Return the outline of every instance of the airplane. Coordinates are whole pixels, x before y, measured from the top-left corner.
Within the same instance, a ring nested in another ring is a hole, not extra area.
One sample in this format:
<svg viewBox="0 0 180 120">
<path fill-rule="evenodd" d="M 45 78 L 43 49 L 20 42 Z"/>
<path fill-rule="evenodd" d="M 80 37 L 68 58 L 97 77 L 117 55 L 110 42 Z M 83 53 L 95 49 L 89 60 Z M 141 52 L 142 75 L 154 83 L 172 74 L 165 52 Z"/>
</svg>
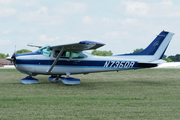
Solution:
<svg viewBox="0 0 180 120">
<path fill-rule="evenodd" d="M 14 54 L 10 57 L 6 58 L 7 59 L 13 61 L 16 69 L 23 73 L 28 75 L 27 77 L 20 80 L 22 84 L 37 84 L 39 80 L 32 77 L 39 74 L 46 75 L 50 75 L 49 80 L 52 83 L 62 82 L 66 85 L 76 85 L 81 83 L 80 79 L 70 77 L 70 75 L 75 74 L 85 74 L 99 72 L 116 71 L 134 69 L 138 69 L 155 67 L 164 62 L 162 58 L 171 40 L 174 33 L 169 32 L 163 30 L 149 45 L 149 46 L 142 51 L 137 53 L 121 54 L 109 56 L 94 56 L 85 50 L 91 50 L 96 49 L 105 45 L 106 44 L 92 41 L 81 41 L 77 43 L 68 44 L 52 46 L 47 46 L 28 44 L 28 46 L 40 48 L 36 52 L 20 54 Z M 66 75 L 66 77 L 62 77 L 62 75 Z"/>
</svg>

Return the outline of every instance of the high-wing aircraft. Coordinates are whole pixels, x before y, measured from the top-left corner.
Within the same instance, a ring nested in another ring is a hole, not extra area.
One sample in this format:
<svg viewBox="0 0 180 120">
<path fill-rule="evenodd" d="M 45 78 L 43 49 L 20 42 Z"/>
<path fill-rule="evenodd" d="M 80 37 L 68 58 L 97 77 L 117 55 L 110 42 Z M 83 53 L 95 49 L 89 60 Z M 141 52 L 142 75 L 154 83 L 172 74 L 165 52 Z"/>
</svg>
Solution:
<svg viewBox="0 0 180 120">
<path fill-rule="evenodd" d="M 38 79 L 31 77 L 39 74 L 48 75 L 52 75 L 48 78 L 50 82 L 58 82 L 62 81 L 66 85 L 71 85 L 80 84 L 80 79 L 70 77 L 70 75 L 75 74 L 86 74 L 95 72 L 112 71 L 118 71 L 122 70 L 135 69 L 148 68 L 155 67 L 162 62 L 162 58 L 171 40 L 174 33 L 168 32 L 163 30 L 150 44 L 147 48 L 142 51 L 137 53 L 123 54 L 116 55 L 110 56 L 94 56 L 84 51 L 89 50 L 96 49 L 105 45 L 105 44 L 97 42 L 91 41 L 81 41 L 78 43 L 69 44 L 52 46 L 45 46 L 28 44 L 28 46 L 40 48 L 35 52 L 31 53 L 19 54 L 14 53 L 12 57 L 6 59 L 13 61 L 15 66 L 17 70 L 28 75 L 26 78 L 21 79 L 22 84 L 34 84 L 38 83 Z M 62 77 L 62 75 L 66 75 L 66 77 Z"/>
</svg>

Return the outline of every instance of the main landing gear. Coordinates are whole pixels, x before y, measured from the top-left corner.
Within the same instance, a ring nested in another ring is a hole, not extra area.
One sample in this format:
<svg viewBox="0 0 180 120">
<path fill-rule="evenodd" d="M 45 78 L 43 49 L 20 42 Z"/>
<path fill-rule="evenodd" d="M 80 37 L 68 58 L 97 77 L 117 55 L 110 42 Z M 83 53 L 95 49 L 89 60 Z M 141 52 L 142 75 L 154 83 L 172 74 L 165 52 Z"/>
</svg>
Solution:
<svg viewBox="0 0 180 120">
<path fill-rule="evenodd" d="M 51 76 L 48 78 L 50 82 L 54 83 L 61 82 L 61 81 L 66 85 L 75 85 L 80 84 L 81 81 L 79 80 L 81 79 L 75 78 L 70 77 L 70 74 L 69 73 L 65 74 L 67 75 L 66 79 L 65 77 L 57 76 Z"/>
<path fill-rule="evenodd" d="M 80 82 L 80 79 L 76 78 L 69 77 L 62 79 L 62 82 L 66 85 L 75 85 L 80 84 L 81 80 Z"/>
<path fill-rule="evenodd" d="M 56 83 L 61 82 L 64 77 L 57 76 L 53 76 L 53 75 L 49 77 L 48 80 L 52 83 Z"/>
</svg>

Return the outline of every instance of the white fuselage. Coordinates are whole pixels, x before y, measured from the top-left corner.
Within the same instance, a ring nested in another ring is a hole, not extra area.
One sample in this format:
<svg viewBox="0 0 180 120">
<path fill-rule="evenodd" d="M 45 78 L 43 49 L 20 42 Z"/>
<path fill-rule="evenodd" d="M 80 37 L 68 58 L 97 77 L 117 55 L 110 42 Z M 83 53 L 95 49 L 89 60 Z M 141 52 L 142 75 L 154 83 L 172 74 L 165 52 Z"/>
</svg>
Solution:
<svg viewBox="0 0 180 120">
<path fill-rule="evenodd" d="M 118 70 L 129 69 L 136 69 L 140 67 L 137 64 L 137 56 L 136 59 L 126 59 L 122 56 L 110 56 L 106 57 L 100 56 L 93 56 L 86 53 L 83 53 L 87 55 L 87 56 L 88 57 L 79 59 L 65 58 L 60 58 L 50 73 L 47 72 L 50 67 L 51 67 L 52 63 L 55 59 L 53 56 L 48 57 L 44 55 L 40 54 L 27 55 L 17 56 L 16 59 L 15 65 L 18 70 L 24 73 L 31 75 L 43 74 L 52 75 L 64 75 L 67 73 L 73 74 L 84 73 L 98 72 Z"/>
</svg>

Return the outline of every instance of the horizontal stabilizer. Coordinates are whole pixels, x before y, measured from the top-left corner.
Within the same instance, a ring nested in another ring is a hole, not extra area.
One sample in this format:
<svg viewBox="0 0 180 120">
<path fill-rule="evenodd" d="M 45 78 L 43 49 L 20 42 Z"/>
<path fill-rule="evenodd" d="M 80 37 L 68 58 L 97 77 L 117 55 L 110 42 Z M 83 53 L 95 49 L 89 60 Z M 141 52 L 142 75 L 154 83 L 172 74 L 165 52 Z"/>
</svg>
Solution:
<svg viewBox="0 0 180 120">
<path fill-rule="evenodd" d="M 142 67 L 146 68 L 149 67 L 147 68 L 153 67 L 157 67 L 159 65 L 155 63 L 145 62 L 138 62 L 137 65 L 138 63 L 139 67 L 144 68 Z"/>
<path fill-rule="evenodd" d="M 156 60 L 151 62 L 147 62 L 139 61 L 138 64 L 162 64 L 167 62 L 167 61 L 160 59 L 161 60 Z"/>
<path fill-rule="evenodd" d="M 156 67 L 161 64 L 166 63 L 166 61 L 161 59 L 159 60 L 158 60 L 150 62 L 138 62 L 138 63 L 141 67 L 145 66 L 143 67 L 148 67 L 146 66 L 151 67 Z"/>
</svg>

